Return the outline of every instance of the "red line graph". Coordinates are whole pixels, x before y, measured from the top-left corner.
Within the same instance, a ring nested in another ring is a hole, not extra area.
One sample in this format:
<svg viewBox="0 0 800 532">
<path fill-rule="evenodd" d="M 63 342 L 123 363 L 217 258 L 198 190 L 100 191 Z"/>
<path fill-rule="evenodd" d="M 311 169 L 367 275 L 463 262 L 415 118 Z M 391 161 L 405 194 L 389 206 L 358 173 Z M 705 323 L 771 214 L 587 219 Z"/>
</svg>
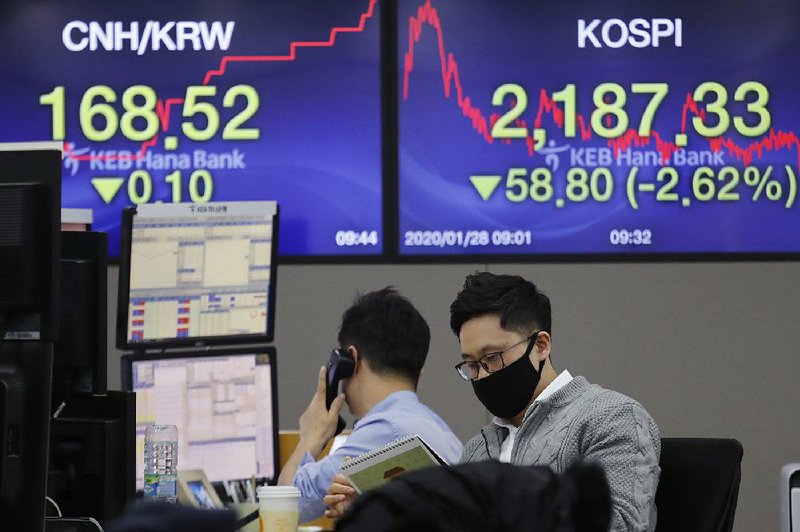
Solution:
<svg viewBox="0 0 800 532">
<path fill-rule="evenodd" d="M 207 86 L 213 77 L 224 75 L 229 64 L 240 62 L 250 63 L 261 62 L 283 62 L 296 60 L 298 48 L 319 48 L 334 47 L 338 34 L 347 33 L 358 33 L 364 30 L 367 20 L 374 16 L 375 8 L 378 0 L 370 0 L 367 10 L 360 15 L 358 25 L 347 27 L 332 27 L 327 41 L 295 41 L 290 43 L 288 55 L 259 55 L 237 56 L 224 56 L 221 60 L 218 68 L 207 71 L 201 84 Z M 101 160 L 138 160 L 144 158 L 148 148 L 155 146 L 158 138 L 158 133 L 152 139 L 143 142 L 138 152 L 134 155 L 93 155 L 89 154 L 79 155 L 74 154 L 70 146 L 65 141 L 64 146 L 64 155 L 71 159 L 80 161 Z M 184 104 L 184 98 L 167 98 L 163 103 L 159 98 L 156 107 L 156 112 L 159 118 L 162 131 L 168 131 L 172 106 Z"/>
<path fill-rule="evenodd" d="M 404 56 L 403 67 L 403 99 L 408 100 L 411 75 L 414 69 L 415 47 L 421 38 L 425 26 L 432 28 L 436 33 L 443 86 L 444 97 L 449 100 L 454 87 L 456 96 L 456 102 L 465 117 L 469 119 L 474 130 L 487 142 L 491 144 L 496 140 L 490 134 L 491 128 L 501 115 L 494 113 L 487 119 L 483 112 L 464 93 L 460 77 L 458 64 L 453 53 L 447 51 L 444 42 L 444 34 L 437 9 L 433 6 L 429 0 L 417 8 L 416 16 L 409 17 L 409 34 L 408 49 Z M 776 131 L 771 128 L 764 138 L 743 146 L 729 137 L 706 138 L 712 151 L 727 150 L 730 155 L 748 165 L 756 155 L 760 157 L 764 151 L 773 151 L 781 149 L 796 149 L 800 167 L 800 140 L 794 132 Z M 641 137 L 636 130 L 629 129 L 620 137 L 607 140 L 615 155 L 632 146 L 643 146 L 655 141 L 655 146 L 665 162 L 679 147 L 673 142 L 664 139 L 658 131 L 653 130 L 650 137 Z M 564 126 L 563 112 L 545 90 L 540 89 L 538 107 L 533 128 L 540 128 L 545 115 L 549 115 L 556 126 L 562 130 Z M 705 113 L 688 93 L 683 106 L 680 133 L 686 134 L 689 114 L 705 118 Z M 577 129 L 582 140 L 592 139 L 593 133 L 582 115 L 576 114 Z M 534 141 L 529 132 L 525 140 L 529 155 L 534 156 Z M 517 119 L 514 124 L 527 128 L 525 120 Z M 507 144 L 511 139 L 504 139 Z"/>
</svg>

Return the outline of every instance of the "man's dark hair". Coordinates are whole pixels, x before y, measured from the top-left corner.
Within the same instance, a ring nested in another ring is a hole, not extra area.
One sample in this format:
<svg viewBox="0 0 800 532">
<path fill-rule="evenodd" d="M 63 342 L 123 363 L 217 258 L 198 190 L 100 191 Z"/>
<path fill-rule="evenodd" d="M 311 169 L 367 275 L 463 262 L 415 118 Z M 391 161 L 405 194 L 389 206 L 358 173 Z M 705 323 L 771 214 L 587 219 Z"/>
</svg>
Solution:
<svg viewBox="0 0 800 532">
<path fill-rule="evenodd" d="M 354 345 L 374 372 L 381 375 L 395 375 L 408 379 L 416 386 L 421 371 L 425 362 L 430 343 L 430 329 L 425 320 L 409 300 L 399 294 L 392 286 L 359 296 L 354 303 L 343 315 L 338 340 L 341 348 L 345 349 L 349 345 Z"/>
<path fill-rule="evenodd" d="M 469 320 L 489 314 L 497 314 L 500 319 L 500 325 L 503 329 L 527 335 L 537 330 L 551 332 L 551 306 L 549 298 L 536 288 L 535 284 L 519 276 L 505 275 L 497 275 L 487 272 L 476 272 L 466 277 L 463 287 L 450 307 L 450 325 L 455 335 L 459 336 L 463 324 Z"/>
</svg>

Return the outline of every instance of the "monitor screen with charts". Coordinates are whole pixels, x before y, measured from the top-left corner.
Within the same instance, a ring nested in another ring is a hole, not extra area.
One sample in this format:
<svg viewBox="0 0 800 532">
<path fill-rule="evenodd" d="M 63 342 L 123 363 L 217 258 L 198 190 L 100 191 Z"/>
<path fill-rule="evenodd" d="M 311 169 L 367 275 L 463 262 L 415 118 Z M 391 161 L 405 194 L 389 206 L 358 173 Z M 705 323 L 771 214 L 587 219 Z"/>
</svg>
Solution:
<svg viewBox="0 0 800 532">
<path fill-rule="evenodd" d="M 143 205 L 124 212 L 121 256 L 117 343 L 121 348 L 136 349 L 243 342 L 253 343 L 271 341 L 273 336 L 276 243 L 278 207 L 276 202 L 226 202 L 228 203 Z"/>
<path fill-rule="evenodd" d="M 178 471 L 202 470 L 210 482 L 256 478 L 271 481 L 277 477 L 277 437 L 278 431 L 275 350 L 269 347 L 209 352 L 186 352 L 175 355 L 126 355 L 123 359 L 123 386 L 136 393 L 136 477 L 137 491 L 143 488 L 145 428 L 150 424 L 175 424 L 178 429 Z"/>
</svg>

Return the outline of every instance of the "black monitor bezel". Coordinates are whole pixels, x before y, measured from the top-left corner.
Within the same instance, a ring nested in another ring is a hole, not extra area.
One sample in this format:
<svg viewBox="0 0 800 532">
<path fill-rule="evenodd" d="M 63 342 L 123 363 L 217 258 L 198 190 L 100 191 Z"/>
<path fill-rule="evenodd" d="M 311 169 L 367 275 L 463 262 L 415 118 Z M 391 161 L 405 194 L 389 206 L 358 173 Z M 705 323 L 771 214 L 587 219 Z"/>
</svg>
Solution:
<svg viewBox="0 0 800 532">
<path fill-rule="evenodd" d="M 123 391 L 133 391 L 132 374 L 132 364 L 135 362 L 155 360 L 186 359 L 196 359 L 225 356 L 261 355 L 265 354 L 270 357 L 271 373 L 270 377 L 271 383 L 271 398 L 273 427 L 273 462 L 275 467 L 273 478 L 261 477 L 256 479 L 261 483 L 265 482 L 271 485 L 275 484 L 280 473 L 279 450 L 279 430 L 277 376 L 277 353 L 274 346 L 251 346 L 226 349 L 197 349 L 169 352 L 124 354 L 121 358 L 121 383 Z"/>
<path fill-rule="evenodd" d="M 272 220 L 272 239 L 270 253 L 270 278 L 267 290 L 267 305 L 266 328 L 264 333 L 217 336 L 201 336 L 185 338 L 172 338 L 148 340 L 140 342 L 131 342 L 128 338 L 128 312 L 130 300 L 130 278 L 132 231 L 134 218 L 137 212 L 136 207 L 123 208 L 120 237 L 119 275 L 117 309 L 116 344 L 118 349 L 142 352 L 151 349 L 162 349 L 192 347 L 197 348 L 214 346 L 264 343 L 273 342 L 275 332 L 275 312 L 278 257 L 279 207 L 277 203 Z"/>
</svg>

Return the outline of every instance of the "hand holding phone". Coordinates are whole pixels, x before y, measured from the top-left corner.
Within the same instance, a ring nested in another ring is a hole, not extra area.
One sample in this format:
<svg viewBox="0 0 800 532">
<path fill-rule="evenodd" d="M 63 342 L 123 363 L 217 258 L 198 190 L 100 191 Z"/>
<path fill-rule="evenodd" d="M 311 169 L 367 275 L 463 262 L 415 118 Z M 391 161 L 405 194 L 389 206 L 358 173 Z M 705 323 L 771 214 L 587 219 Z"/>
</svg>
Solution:
<svg viewBox="0 0 800 532">
<path fill-rule="evenodd" d="M 333 349 L 330 354 L 327 367 L 326 384 L 326 408 L 329 409 L 339 393 L 339 384 L 342 380 L 352 377 L 355 367 L 355 361 L 348 351 L 339 349 Z M 339 416 L 338 422 L 335 434 L 336 436 L 345 428 L 346 424 L 343 418 Z"/>
</svg>

